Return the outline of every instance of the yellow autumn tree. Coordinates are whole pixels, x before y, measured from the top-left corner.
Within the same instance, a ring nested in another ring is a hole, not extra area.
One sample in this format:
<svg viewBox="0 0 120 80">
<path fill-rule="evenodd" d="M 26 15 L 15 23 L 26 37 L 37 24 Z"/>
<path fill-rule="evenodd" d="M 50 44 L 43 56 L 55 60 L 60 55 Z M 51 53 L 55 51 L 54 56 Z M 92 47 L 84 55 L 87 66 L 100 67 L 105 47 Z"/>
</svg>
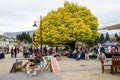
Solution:
<svg viewBox="0 0 120 80">
<path fill-rule="evenodd" d="M 56 10 L 51 10 L 47 15 L 43 17 L 42 22 L 42 36 L 43 40 L 42 38 L 44 44 L 50 44 L 59 43 L 63 43 L 63 44 L 75 41 L 89 42 L 90 41 L 92 42 L 98 37 L 99 33 L 97 32 L 98 28 L 98 22 L 96 17 L 92 14 L 90 10 L 85 7 L 77 5 L 73 3 L 69 3 L 67 0 L 64 4 L 64 6 L 59 8 Z M 39 30 L 40 27 L 39 27 L 36 33 L 36 39 L 39 39 L 40 41 L 40 36 L 39 34 L 40 30 L 39 32 L 40 28 Z"/>
</svg>

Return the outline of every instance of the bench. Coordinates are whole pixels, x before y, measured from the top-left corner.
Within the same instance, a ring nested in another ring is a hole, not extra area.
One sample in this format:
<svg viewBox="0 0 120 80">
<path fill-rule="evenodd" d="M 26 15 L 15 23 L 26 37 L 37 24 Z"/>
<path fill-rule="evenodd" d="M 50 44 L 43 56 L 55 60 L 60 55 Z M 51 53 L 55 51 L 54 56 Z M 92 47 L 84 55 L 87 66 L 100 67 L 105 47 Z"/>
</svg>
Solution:
<svg viewBox="0 0 120 80">
<path fill-rule="evenodd" d="M 115 67 L 116 68 L 120 68 L 120 56 L 112 56 L 112 65 L 111 69 L 113 76 L 114 74 Z"/>
</svg>

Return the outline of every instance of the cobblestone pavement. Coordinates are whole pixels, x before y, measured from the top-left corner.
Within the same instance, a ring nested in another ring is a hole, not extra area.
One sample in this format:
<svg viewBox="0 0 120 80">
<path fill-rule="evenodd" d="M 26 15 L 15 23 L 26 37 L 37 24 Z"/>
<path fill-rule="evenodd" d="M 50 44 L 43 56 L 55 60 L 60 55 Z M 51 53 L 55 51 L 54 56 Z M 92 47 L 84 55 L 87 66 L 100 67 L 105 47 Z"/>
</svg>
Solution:
<svg viewBox="0 0 120 80">
<path fill-rule="evenodd" d="M 23 72 L 21 72 L 9 73 L 10 69 L 11 69 L 12 65 L 15 61 L 15 58 L 10 58 L 10 55 L 6 55 L 6 58 L 0 60 L 0 80 L 120 80 L 120 73 L 115 73 L 115 75 L 114 76 L 108 72 L 104 71 L 106 72 L 102 74 L 101 71 L 101 66 L 100 61 L 96 60 L 82 60 L 76 61 L 75 59 L 69 58 L 68 58 L 64 56 L 61 59 L 61 61 L 58 61 L 59 67 L 60 67 L 60 71 L 56 73 L 53 73 L 49 71 L 38 71 L 38 72 L 37 76 L 28 76 L 27 73 Z M 21 57 L 21 55 L 16 56 L 19 57 Z"/>
</svg>

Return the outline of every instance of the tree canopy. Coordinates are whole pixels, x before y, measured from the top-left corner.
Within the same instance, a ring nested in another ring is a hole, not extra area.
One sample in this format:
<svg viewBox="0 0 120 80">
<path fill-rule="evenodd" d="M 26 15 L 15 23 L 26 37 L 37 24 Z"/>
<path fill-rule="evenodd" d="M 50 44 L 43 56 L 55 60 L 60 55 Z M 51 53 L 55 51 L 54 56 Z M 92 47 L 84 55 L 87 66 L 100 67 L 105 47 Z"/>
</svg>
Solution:
<svg viewBox="0 0 120 80">
<path fill-rule="evenodd" d="M 20 34 L 16 35 L 16 38 L 21 42 L 23 42 L 28 43 L 26 42 L 31 43 L 31 38 L 29 32 L 28 33 L 24 32 L 23 32 Z"/>
<path fill-rule="evenodd" d="M 109 33 L 107 31 L 105 38 L 105 42 L 108 41 L 110 41 Z"/>
<path fill-rule="evenodd" d="M 117 33 L 116 32 L 114 36 L 116 39 L 116 41 L 119 41 L 119 37 Z"/>
<path fill-rule="evenodd" d="M 42 39 L 44 44 L 51 43 L 51 44 L 58 43 L 64 43 L 62 44 L 68 43 L 74 41 L 78 41 L 87 42 L 92 41 L 90 42 L 96 41 L 94 40 L 98 37 L 99 33 L 97 32 L 98 28 L 98 24 L 97 19 L 91 12 L 90 10 L 85 7 L 81 6 L 78 5 L 73 3 L 69 3 L 67 0 L 65 3 L 64 1 L 64 6 L 59 8 L 56 10 L 51 10 L 47 15 L 43 17 L 42 22 L 42 38 L 44 39 Z M 39 28 L 36 30 L 35 35 L 36 35 L 35 38 L 36 40 L 34 41 L 40 41 L 40 28 L 41 26 L 39 26 Z"/>
</svg>

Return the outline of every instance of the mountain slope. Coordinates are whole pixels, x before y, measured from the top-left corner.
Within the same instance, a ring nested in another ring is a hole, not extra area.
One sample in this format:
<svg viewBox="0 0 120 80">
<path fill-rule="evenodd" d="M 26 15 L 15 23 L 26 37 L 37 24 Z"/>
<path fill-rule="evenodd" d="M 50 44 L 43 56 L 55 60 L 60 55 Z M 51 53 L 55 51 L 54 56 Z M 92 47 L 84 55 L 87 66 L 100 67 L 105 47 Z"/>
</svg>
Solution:
<svg viewBox="0 0 120 80">
<path fill-rule="evenodd" d="M 31 35 L 33 34 L 35 30 L 30 30 L 32 31 L 27 31 L 15 32 L 7 32 L 3 34 L 5 36 L 11 38 L 16 38 L 16 35 L 21 34 L 23 32 L 29 32 L 30 36 Z"/>
</svg>

